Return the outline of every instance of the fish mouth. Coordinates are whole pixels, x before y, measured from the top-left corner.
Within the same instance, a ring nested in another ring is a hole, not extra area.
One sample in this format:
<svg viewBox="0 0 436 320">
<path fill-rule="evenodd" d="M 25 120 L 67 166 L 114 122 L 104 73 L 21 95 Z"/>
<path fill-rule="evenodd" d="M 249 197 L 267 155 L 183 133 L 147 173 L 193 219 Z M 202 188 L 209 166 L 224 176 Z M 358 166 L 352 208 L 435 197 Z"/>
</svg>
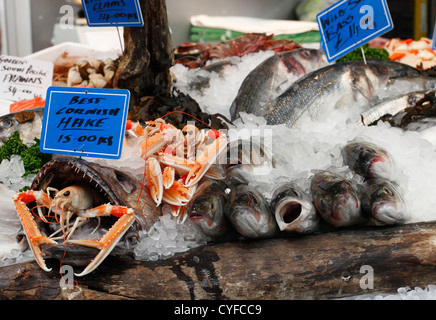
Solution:
<svg viewBox="0 0 436 320">
<path fill-rule="evenodd" d="M 374 204 L 372 210 L 374 218 L 382 222 L 389 224 L 393 224 L 397 223 L 404 222 L 405 218 L 403 211 L 394 203 L 389 201 L 381 201 Z"/>
<path fill-rule="evenodd" d="M 33 190 L 45 190 L 50 187 L 60 190 L 66 187 L 74 185 L 86 186 L 93 191 L 96 199 L 95 205 L 103 204 L 108 202 L 114 205 L 128 205 L 126 199 L 123 199 L 122 192 L 120 192 L 120 185 L 124 192 L 129 193 L 133 192 L 136 187 L 129 179 L 127 175 L 119 171 L 109 168 L 103 167 L 80 158 L 64 157 L 60 157 L 47 162 L 41 169 L 33 181 L 30 188 Z M 118 187 L 115 183 L 119 183 Z"/>
<path fill-rule="evenodd" d="M 281 231 L 285 230 L 288 227 L 294 222 L 299 219 L 303 211 L 305 212 L 305 209 L 300 202 L 293 200 L 289 200 L 291 201 L 286 201 L 278 205 L 275 211 L 275 217 Z"/>
<path fill-rule="evenodd" d="M 200 212 L 190 212 L 189 215 L 189 219 L 195 223 L 199 223 L 202 221 L 203 221 L 210 227 L 212 227 L 214 221 L 213 220 L 208 214 L 204 214 Z"/>
</svg>

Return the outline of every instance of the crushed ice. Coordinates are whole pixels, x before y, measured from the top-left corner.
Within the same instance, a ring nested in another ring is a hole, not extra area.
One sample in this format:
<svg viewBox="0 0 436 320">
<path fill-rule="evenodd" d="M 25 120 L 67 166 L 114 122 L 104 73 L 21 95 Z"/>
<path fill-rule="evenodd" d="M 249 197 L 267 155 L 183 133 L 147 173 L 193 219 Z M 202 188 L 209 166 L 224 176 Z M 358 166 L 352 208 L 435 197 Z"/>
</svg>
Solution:
<svg viewBox="0 0 436 320">
<path fill-rule="evenodd" d="M 410 287 L 401 287 L 398 289 L 396 294 L 372 294 L 360 295 L 342 299 L 339 300 L 436 300 L 436 285 L 429 285 L 423 289 L 419 287 L 415 287 L 415 289 L 411 289 Z"/>
<path fill-rule="evenodd" d="M 139 260 L 151 261 L 155 261 L 169 258 L 178 253 L 181 253 L 193 248 L 206 244 L 207 240 L 203 232 L 194 224 L 188 219 L 182 224 L 177 222 L 177 218 L 173 217 L 169 211 L 164 208 L 163 214 L 136 246 L 134 250 L 135 258 Z"/>
</svg>

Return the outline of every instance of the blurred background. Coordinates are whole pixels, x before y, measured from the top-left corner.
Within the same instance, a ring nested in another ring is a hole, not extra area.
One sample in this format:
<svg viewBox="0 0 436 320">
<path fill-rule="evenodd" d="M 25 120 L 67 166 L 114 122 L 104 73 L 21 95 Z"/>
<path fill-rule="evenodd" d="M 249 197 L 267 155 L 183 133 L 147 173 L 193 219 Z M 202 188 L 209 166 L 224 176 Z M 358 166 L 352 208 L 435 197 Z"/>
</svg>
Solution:
<svg viewBox="0 0 436 320">
<path fill-rule="evenodd" d="M 24 56 L 62 42 L 70 41 L 86 44 L 90 43 L 101 49 L 112 49 L 119 48 L 118 34 L 115 28 L 89 28 L 83 18 L 83 11 L 79 0 L 0 0 L 1 54 Z M 311 19 L 310 10 L 319 10 L 319 6 L 329 6 L 333 0 L 223 0 L 219 1 L 207 0 L 166 0 L 167 9 L 174 47 L 183 42 L 191 41 L 190 32 L 190 17 L 202 14 L 213 16 L 239 16 L 286 20 Z M 394 24 L 394 30 L 383 36 L 388 37 L 412 38 L 417 40 L 423 37 L 432 37 L 435 22 L 436 0 L 388 0 L 389 7 Z M 62 28 L 60 24 L 61 19 L 66 17 L 66 14 L 72 14 L 74 18 L 72 29 Z M 65 5 L 71 6 L 66 8 L 74 8 L 72 13 L 60 10 Z"/>
</svg>

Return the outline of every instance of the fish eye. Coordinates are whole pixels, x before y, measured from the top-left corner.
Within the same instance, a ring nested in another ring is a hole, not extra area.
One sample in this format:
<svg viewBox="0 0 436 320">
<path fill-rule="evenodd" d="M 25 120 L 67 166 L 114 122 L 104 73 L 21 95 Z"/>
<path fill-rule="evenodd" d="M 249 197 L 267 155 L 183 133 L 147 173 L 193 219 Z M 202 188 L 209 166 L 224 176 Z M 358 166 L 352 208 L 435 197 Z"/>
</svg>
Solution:
<svg viewBox="0 0 436 320">
<path fill-rule="evenodd" d="M 321 211 L 325 211 L 326 210 L 326 206 L 325 201 L 321 199 L 319 202 L 319 206 L 321 210 Z"/>
<path fill-rule="evenodd" d="M 310 55 L 310 53 L 308 51 L 304 50 L 302 52 L 301 50 L 301 55 L 304 57 L 308 58 Z"/>
<path fill-rule="evenodd" d="M 70 190 L 69 192 L 68 190 L 64 192 L 63 195 L 63 196 L 67 196 L 66 197 L 70 195 Z"/>
<path fill-rule="evenodd" d="M 10 119 L 5 119 L 1 121 L 1 127 L 4 128 L 9 128 L 13 125 L 13 121 Z"/>
<path fill-rule="evenodd" d="M 247 193 L 247 194 L 249 198 L 253 203 L 255 205 L 259 204 L 258 203 L 257 199 L 256 198 L 253 194 L 249 193 Z"/>
<path fill-rule="evenodd" d="M 387 187 L 383 187 L 382 190 L 383 193 L 387 195 L 392 196 L 393 194 L 392 190 L 391 190 L 388 188 Z"/>
</svg>

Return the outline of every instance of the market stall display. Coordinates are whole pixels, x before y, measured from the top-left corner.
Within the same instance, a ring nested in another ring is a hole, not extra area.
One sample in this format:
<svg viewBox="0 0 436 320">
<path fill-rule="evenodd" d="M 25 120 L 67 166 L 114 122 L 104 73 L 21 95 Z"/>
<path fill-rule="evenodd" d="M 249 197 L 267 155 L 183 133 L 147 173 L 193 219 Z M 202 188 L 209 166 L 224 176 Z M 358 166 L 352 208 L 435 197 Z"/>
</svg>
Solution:
<svg viewBox="0 0 436 320">
<path fill-rule="evenodd" d="M 11 202 L 11 190 L 18 214 L 7 209 L 0 216 L 0 220 L 21 223 L 35 259 L 44 271 L 60 263 L 87 268 L 74 276 L 80 277 L 77 294 L 108 297 L 218 299 L 229 298 L 335 298 L 362 293 L 358 277 L 361 265 L 388 270 L 395 281 L 386 284 L 383 273 L 375 278 L 379 292 L 397 289 L 398 279 L 412 280 L 411 272 L 397 268 L 404 260 L 421 268 L 421 287 L 429 284 L 431 276 L 425 272 L 436 264 L 424 249 L 432 237 L 435 217 L 432 189 L 436 178 L 436 159 L 434 79 L 416 68 L 397 61 L 371 59 L 327 64 L 321 50 L 304 48 L 304 43 L 273 40 L 271 35 L 249 33 L 232 40 L 213 45 L 198 43 L 177 47 L 175 62 L 166 22 L 155 26 L 164 36 L 165 42 L 147 24 L 142 28 L 124 29 L 125 50 L 120 58 L 101 60 L 89 53 L 78 54 L 60 50 L 54 59 L 55 71 L 52 85 L 130 89 L 132 96 L 121 159 L 80 159 L 61 156 L 42 161 L 31 180 L 24 179 L 25 151 L 40 132 L 41 109 L 27 108 L 29 101 L 18 103 L 25 111 L 13 108 L 14 113 L 2 117 L 0 156 L 3 153 L 2 201 Z M 58 298 L 66 293 L 53 288 L 53 275 L 34 268 L 34 264 L 25 264 L 26 272 L 47 275 L 46 285 L 39 292 Z M 16 242 L 8 236 L 3 253 L 4 264 L 31 259 L 14 246 L 14 256 L 8 252 L 7 245 Z M 101 282 L 103 273 L 113 281 L 119 276 L 128 284 L 122 293 L 107 290 Z M 13 275 L 17 266 L 5 266 L 4 283 L 9 283 L 5 298 L 17 298 Z M 138 280 L 138 274 L 147 279 L 159 274 L 146 291 Z M 251 261 L 246 272 L 235 271 L 243 259 Z M 6 233 L 16 233 L 17 225 L 5 224 Z M 154 10 L 164 15 L 165 8 L 152 1 Z M 106 295 L 87 288 L 91 283 Z M 194 57 L 183 49 L 197 49 Z M 20 169 L 10 171 L 6 167 L 12 164 Z M 390 246 L 393 237 L 398 245 L 394 249 Z M 179 288 L 169 294 L 171 286 Z M 145 20 L 155 21 L 151 14 Z M 19 190 L 27 185 L 31 190 Z"/>
</svg>

